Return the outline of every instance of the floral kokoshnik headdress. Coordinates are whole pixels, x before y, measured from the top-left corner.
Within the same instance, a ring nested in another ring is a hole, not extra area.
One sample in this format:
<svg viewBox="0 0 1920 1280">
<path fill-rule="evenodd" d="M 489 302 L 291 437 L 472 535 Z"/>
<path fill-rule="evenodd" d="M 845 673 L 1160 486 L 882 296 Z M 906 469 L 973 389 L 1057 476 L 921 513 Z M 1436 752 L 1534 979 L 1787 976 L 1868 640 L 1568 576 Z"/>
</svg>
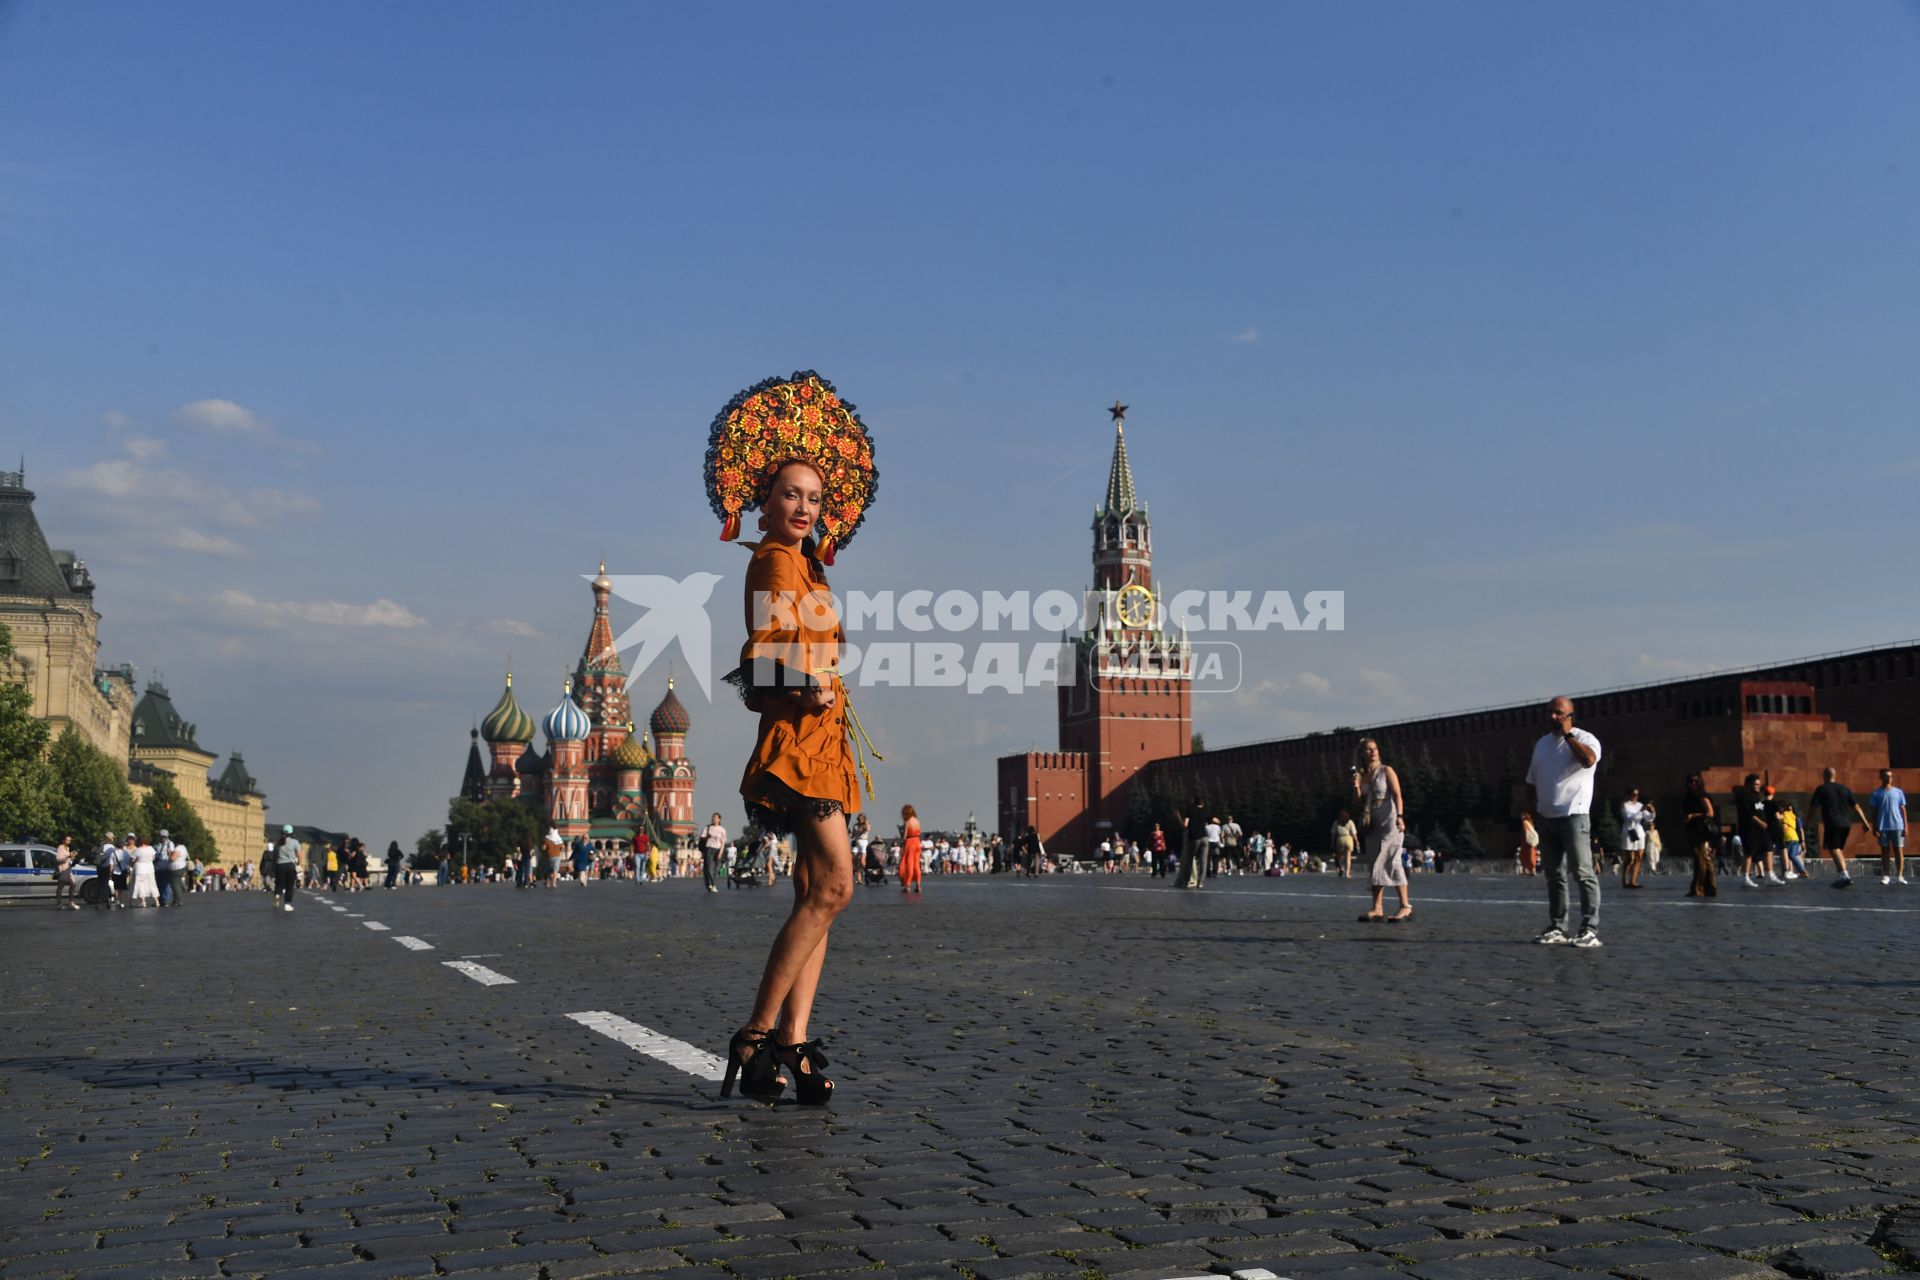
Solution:
<svg viewBox="0 0 1920 1280">
<path fill-rule="evenodd" d="M 872 441 L 853 404 L 842 400 L 831 384 L 811 370 L 797 372 L 787 379 L 770 378 L 734 396 L 713 420 L 704 471 L 710 505 L 723 522 L 722 541 L 738 537 L 742 510 L 760 507 L 768 498 L 773 478 L 783 464 L 798 461 L 810 465 L 822 476 L 823 488 L 817 555 L 822 564 L 833 565 L 835 550 L 851 542 L 878 488 Z"/>
</svg>

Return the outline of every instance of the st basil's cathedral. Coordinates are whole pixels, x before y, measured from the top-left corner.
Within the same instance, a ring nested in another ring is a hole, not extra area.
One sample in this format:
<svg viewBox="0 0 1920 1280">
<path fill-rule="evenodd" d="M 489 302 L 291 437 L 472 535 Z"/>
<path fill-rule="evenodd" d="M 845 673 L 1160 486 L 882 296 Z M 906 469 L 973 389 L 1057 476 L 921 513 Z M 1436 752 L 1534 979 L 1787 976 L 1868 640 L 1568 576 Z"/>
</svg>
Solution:
<svg viewBox="0 0 1920 1280">
<path fill-rule="evenodd" d="M 691 719 L 668 678 L 666 693 L 649 717 L 650 735 L 636 735 L 624 669 L 613 639 L 608 609 L 612 587 L 603 562 L 591 585 L 595 601 L 593 621 L 583 652 L 556 705 L 537 724 L 547 743 L 545 752 L 534 748 L 536 721 L 517 703 L 510 671 L 498 702 L 473 732 L 460 795 L 475 801 L 512 796 L 531 806 L 566 839 L 582 836 L 622 848 L 644 829 L 655 844 L 684 844 L 695 833 L 694 800 L 695 770 L 684 749 Z"/>
</svg>

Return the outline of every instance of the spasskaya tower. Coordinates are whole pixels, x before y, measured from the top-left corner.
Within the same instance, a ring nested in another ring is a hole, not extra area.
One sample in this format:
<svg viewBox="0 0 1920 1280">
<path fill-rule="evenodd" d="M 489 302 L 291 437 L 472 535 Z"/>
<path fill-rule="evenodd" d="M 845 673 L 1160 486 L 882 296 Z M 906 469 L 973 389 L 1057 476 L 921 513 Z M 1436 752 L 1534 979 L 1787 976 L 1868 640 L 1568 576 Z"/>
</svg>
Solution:
<svg viewBox="0 0 1920 1280">
<path fill-rule="evenodd" d="M 1184 637 L 1165 630 L 1160 593 L 1153 580 L 1151 528 L 1146 504 L 1137 498 L 1125 440 L 1126 405 L 1117 402 L 1108 410 L 1116 433 L 1106 495 L 1093 517 L 1093 585 L 1086 598 L 1087 629 L 1072 641 L 1072 673 L 1058 688 L 1059 750 L 1002 757 L 999 761 L 999 826 L 1003 837 L 1014 838 L 1032 824 L 1051 852 L 1085 857 L 1109 834 L 1145 835 L 1125 830 L 1132 777 L 1152 760 L 1188 754 L 1191 744 L 1192 653 Z"/>
</svg>

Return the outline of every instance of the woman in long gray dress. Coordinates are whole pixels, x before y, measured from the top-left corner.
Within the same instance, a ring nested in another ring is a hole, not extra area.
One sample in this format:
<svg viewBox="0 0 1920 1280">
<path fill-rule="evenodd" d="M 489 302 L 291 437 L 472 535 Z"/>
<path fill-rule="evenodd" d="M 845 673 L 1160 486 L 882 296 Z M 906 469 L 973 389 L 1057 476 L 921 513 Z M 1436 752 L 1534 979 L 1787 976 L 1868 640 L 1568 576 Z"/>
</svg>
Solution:
<svg viewBox="0 0 1920 1280">
<path fill-rule="evenodd" d="M 1369 737 L 1359 744 L 1359 763 L 1353 774 L 1354 796 L 1361 816 L 1363 853 L 1371 862 L 1371 910 L 1358 918 L 1364 923 L 1401 923 L 1412 919 L 1414 912 L 1410 904 L 1407 874 L 1401 854 L 1405 828 L 1402 795 L 1397 773 L 1382 762 L 1377 742 Z M 1390 917 L 1384 912 L 1384 894 L 1389 886 L 1398 889 L 1399 911 Z"/>
</svg>

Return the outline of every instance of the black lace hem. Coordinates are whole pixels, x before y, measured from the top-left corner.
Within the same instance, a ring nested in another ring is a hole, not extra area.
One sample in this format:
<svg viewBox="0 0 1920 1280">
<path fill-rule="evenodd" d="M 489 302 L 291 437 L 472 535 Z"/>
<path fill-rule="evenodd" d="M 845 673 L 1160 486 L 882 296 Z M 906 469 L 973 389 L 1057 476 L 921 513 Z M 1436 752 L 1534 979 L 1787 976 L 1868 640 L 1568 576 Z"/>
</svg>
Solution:
<svg viewBox="0 0 1920 1280">
<path fill-rule="evenodd" d="M 794 834 L 796 826 L 802 819 L 821 819 L 844 813 L 844 807 L 840 801 L 805 796 L 772 776 L 763 776 L 758 784 L 758 795 L 744 799 L 749 821 L 760 830 L 782 835 Z"/>
</svg>

